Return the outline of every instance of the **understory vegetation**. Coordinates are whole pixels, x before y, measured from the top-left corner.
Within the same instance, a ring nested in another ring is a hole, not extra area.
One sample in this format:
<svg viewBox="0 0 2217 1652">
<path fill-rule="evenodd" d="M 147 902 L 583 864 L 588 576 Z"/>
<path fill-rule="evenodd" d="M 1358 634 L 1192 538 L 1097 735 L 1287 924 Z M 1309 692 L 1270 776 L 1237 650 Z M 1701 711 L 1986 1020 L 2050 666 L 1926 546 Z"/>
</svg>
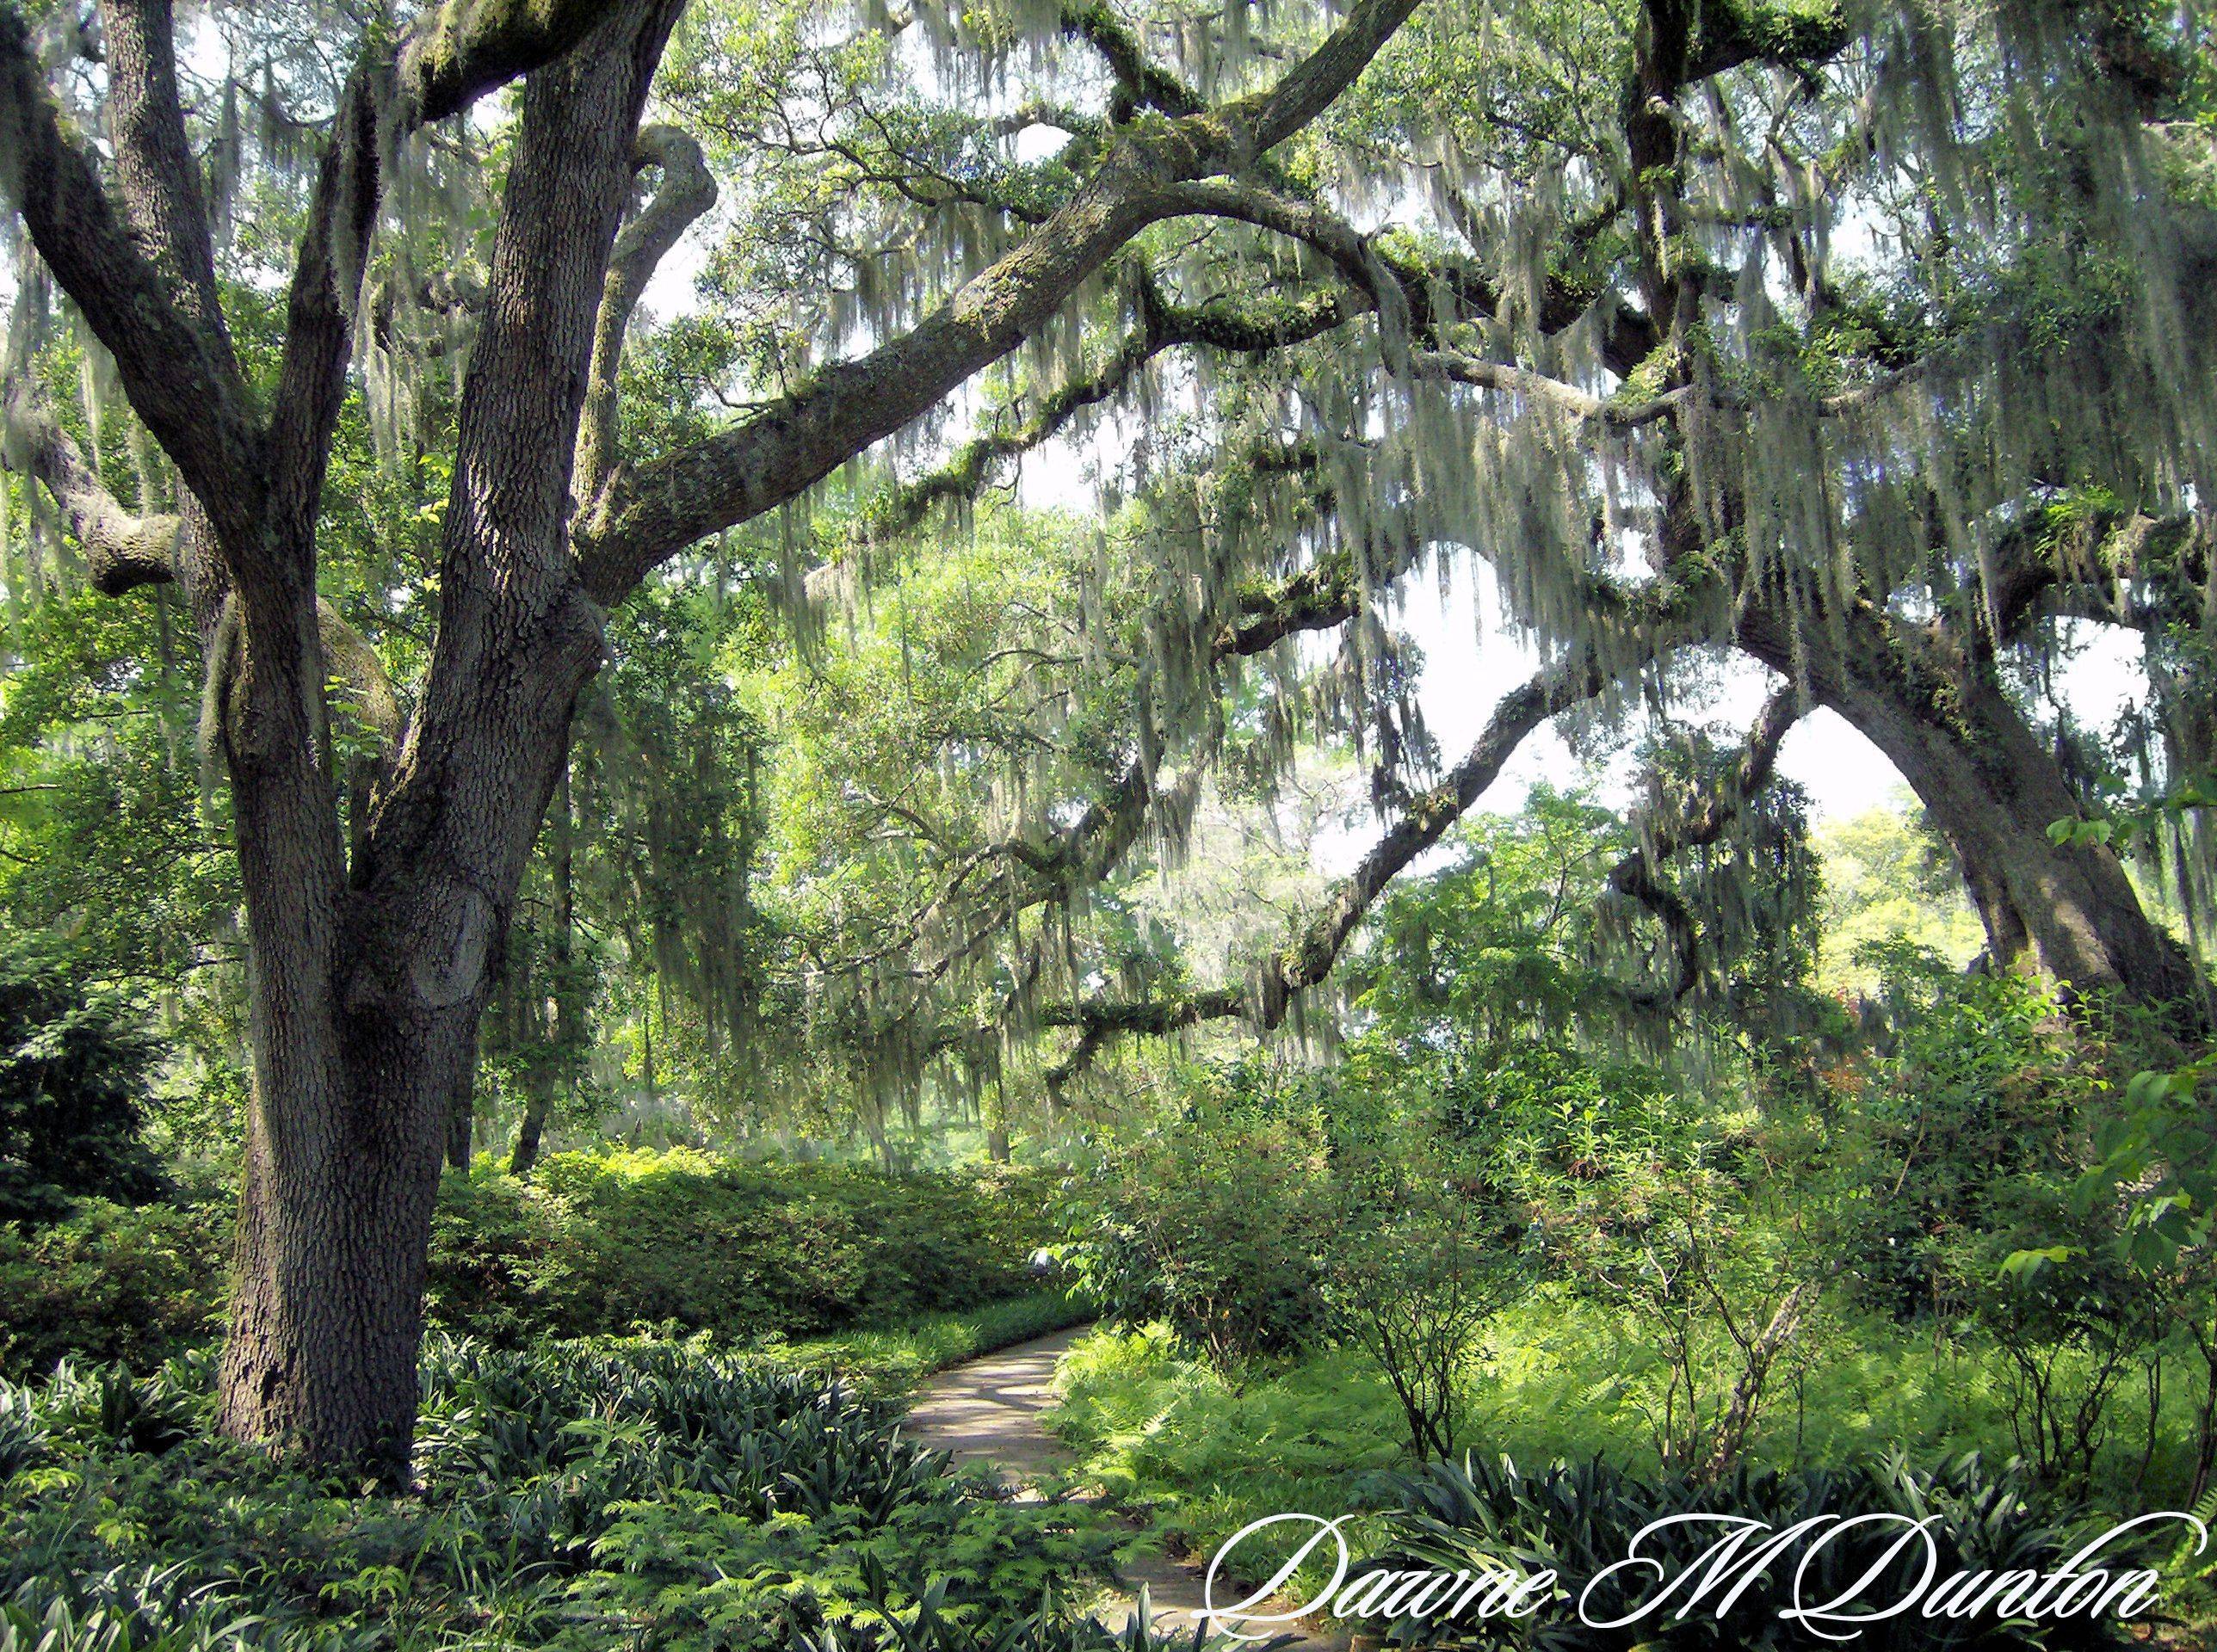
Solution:
<svg viewBox="0 0 2217 1652">
<path fill-rule="evenodd" d="M 525 1183 L 485 1162 L 447 1179 L 434 1222 L 425 1311 L 432 1326 L 503 1347 L 648 1329 L 669 1335 L 704 1334 L 726 1345 L 772 1340 L 794 1343 L 849 1330 L 960 1320 L 1037 1290 L 1033 1254 L 1058 1232 L 1046 1209 L 1053 1177 L 1005 1168 L 893 1176 L 849 1163 L 776 1163 L 719 1159 L 695 1150 L 559 1154 Z M 228 1205 L 216 1198 L 129 1206 L 90 1199 L 50 1224 L 0 1229 L 0 1296 L 10 1309 L 0 1328 L 0 1376 L 39 1376 L 65 1354 L 150 1367 L 214 1335 L 223 1317 Z M 960 1332 L 942 1331 L 936 1346 L 950 1359 L 966 1351 Z"/>
<path fill-rule="evenodd" d="M 1149 1652 L 1117 1567 L 1153 1543 L 1198 1561 L 1258 1519 L 1342 1515 L 1355 1569 L 1554 1571 L 1530 1614 L 1452 1623 L 1325 1591 L 1334 1634 L 1518 1652 L 1780 1652 L 1808 1641 L 1773 1566 L 1726 1610 L 1604 1624 L 1579 1598 L 1658 1519 L 1929 1519 L 1935 1566 L 2006 1580 L 2069 1565 L 2119 1522 L 2159 1593 L 2122 1614 L 2041 1613 L 2013 1595 L 1872 1621 L 1863 1647 L 2201 1649 L 2216 1643 L 2217 1279 L 2217 0 L 0 0 L 0 1651 Z M 1028 1415 L 1030 1386 L 904 1413 L 949 1365 L 1066 1330 L 1052 1426 L 1009 1454 L 1033 1486 L 961 1474 L 905 1431 Z M 1825 1588 L 1872 1608 L 1905 1579 L 1852 1541 L 1813 1562 Z"/>
<path fill-rule="evenodd" d="M 2025 1532 L 1989 1534 L 1998 1556 L 2035 1530 L 2050 1546 L 2152 1510 L 2217 1510 L 2217 1292 L 2207 1241 L 2208 1128 L 2189 1101 L 2199 1076 L 2146 1066 L 2172 1046 L 2138 1023 L 2017 977 L 1958 973 L 1912 929 L 1865 949 L 1884 1032 L 1869 1032 L 1837 998 L 1807 995 L 1797 1036 L 1722 1045 L 1697 1069 L 1660 1067 L 1633 1048 L 1548 1039 L 1598 986 L 1553 909 L 1581 867 L 1607 865 L 1564 825 L 1606 833 L 1607 819 L 1536 794 L 1522 817 L 1479 823 L 1460 864 L 1392 897 L 1355 978 L 1367 1024 L 1323 1067 L 1253 1059 L 1188 1066 L 1166 1082 L 1176 1104 L 1094 1160 L 1070 1257 L 1113 1317 L 1067 1357 L 1056 1425 L 1096 1480 L 1197 1557 L 1272 1514 L 1355 1515 L 1362 1540 L 1389 1545 L 1454 1472 L 1463 1475 L 1460 1541 L 1506 1556 L 1556 1553 L 1570 1520 L 1586 1554 L 1617 1558 L 1647 1520 L 1678 1507 L 1923 1507 L 1899 1476 L 1962 1464 L 1950 1507 L 2014 1507 Z M 2217 1570 L 2177 1521 L 2154 1541 L 2186 1618 L 2208 1612 Z M 1246 1567 L 1260 1576 L 1306 1532 L 1281 1529 L 1248 1545 Z M 1616 1646 L 1567 1628 L 1535 1646 Z M 1319 1550 L 1301 1583 L 1321 1587 L 1333 1556 Z"/>
<path fill-rule="evenodd" d="M 899 1435 L 898 1410 L 822 1376 L 686 1341 L 545 1342 L 519 1352 L 439 1335 L 427 1342 L 413 1492 L 366 1499 L 360 1486 L 288 1470 L 212 1435 L 209 1359 L 186 1355 L 139 1379 L 114 1368 L 66 1365 L 36 1390 L 1 1390 L 0 1646 L 124 1652 L 128 1649 L 678 1645 L 707 1647 L 1013 1644 L 1083 1648 L 1082 1605 L 1111 1566 L 1122 1529 L 1072 1504 L 1013 1504 Z M 924 1601 L 942 1631 L 913 1624 Z"/>
</svg>

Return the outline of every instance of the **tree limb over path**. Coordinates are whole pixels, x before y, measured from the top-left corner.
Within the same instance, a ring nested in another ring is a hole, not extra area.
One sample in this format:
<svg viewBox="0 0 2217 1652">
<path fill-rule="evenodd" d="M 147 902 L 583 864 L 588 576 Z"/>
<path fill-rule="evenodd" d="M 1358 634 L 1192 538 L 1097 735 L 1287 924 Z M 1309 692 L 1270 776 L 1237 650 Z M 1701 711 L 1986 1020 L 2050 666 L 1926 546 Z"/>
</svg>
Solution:
<svg viewBox="0 0 2217 1652">
<path fill-rule="evenodd" d="M 1080 1035 L 1071 1053 L 1047 1074 L 1051 1088 L 1059 1089 L 1089 1065 L 1109 1039 L 1125 1033 L 1163 1034 L 1213 1020 L 1241 1019 L 1264 1031 L 1282 1026 L 1300 993 L 1325 981 L 1357 928 L 1396 876 L 1442 839 L 1495 781 L 1522 742 L 1551 718 L 1602 695 L 1627 667 L 1609 671 L 1590 653 L 1547 666 L 1498 702 L 1485 728 L 1460 761 L 1436 785 L 1407 800 L 1392 825 L 1284 946 L 1269 955 L 1251 981 L 1171 1001 L 1090 999 L 1048 1008 L 1040 1014 L 1044 1025 L 1074 1028 Z M 1675 623 L 1664 623 L 1653 632 L 1639 663 L 1653 664 L 1692 638 Z"/>
<path fill-rule="evenodd" d="M 827 367 L 814 380 L 740 425 L 651 464 L 619 472 L 575 535 L 588 593 L 606 606 L 619 601 L 655 565 L 706 535 L 755 518 L 802 493 L 862 450 L 912 422 L 961 384 L 1033 336 L 1078 288 L 1145 227 L 1182 211 L 1176 184 L 1244 170 L 1319 114 L 1361 71 L 1421 0 L 1359 0 L 1338 29 L 1269 90 L 1150 126 L 1121 128 L 1086 185 L 1012 251 L 970 280 L 915 328 L 862 356 Z"/>
</svg>

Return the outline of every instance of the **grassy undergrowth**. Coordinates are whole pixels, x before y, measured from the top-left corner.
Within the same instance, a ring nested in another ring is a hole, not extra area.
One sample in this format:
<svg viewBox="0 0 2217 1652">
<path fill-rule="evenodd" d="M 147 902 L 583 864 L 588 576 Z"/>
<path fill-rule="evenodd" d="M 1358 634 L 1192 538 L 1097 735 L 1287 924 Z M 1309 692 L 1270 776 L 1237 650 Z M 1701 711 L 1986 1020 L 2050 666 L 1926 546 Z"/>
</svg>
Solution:
<svg viewBox="0 0 2217 1652">
<path fill-rule="evenodd" d="M 763 1353 L 779 1365 L 823 1372 L 842 1378 L 861 1393 L 889 1398 L 905 1394 L 924 1378 L 970 1359 L 1087 1322 L 1096 1311 L 1083 1298 L 1057 1288 L 994 1301 L 973 1310 L 930 1315 L 900 1326 L 852 1331 L 805 1341 L 765 1344 Z"/>
<path fill-rule="evenodd" d="M 1108 1652 L 1109 1634 L 1076 1616 L 1127 1534 L 1107 1516 L 1066 1505 L 1016 1505 L 900 1437 L 898 1408 L 816 1372 L 788 1372 L 748 1353 L 717 1353 L 705 1340 L 611 1339 L 505 1350 L 436 1335 L 427 1347 L 414 1489 L 401 1496 L 294 1470 L 213 1433 L 210 1355 L 185 1356 L 147 1378 L 70 1366 L 36 1387 L 0 1386 L 0 1647 L 67 1652 L 407 1652 L 462 1647 L 659 1648 L 736 1652 L 840 1644 L 857 1652 L 963 1652 L 979 1641 L 1045 1652 Z"/>
<path fill-rule="evenodd" d="M 1250 1521 L 1286 1511 L 1333 1516 L 1375 1507 L 1368 1473 L 1410 1467 L 1400 1414 L 1381 1374 L 1356 1353 L 1329 1349 L 1235 1384 L 1155 1328 L 1136 1333 L 1102 1328 L 1081 1340 L 1062 1364 L 1060 1402 L 1048 1423 L 1080 1456 L 1083 1474 L 1147 1519 L 1171 1552 L 1206 1556 Z M 1930 1467 L 1972 1451 L 1997 1465 L 2018 1454 L 2004 1363 L 1997 1353 L 1944 1353 L 1883 1324 L 1834 1325 L 1813 1347 L 1807 1368 L 1779 1382 L 1750 1454 L 1758 1466 L 1784 1469 L 1868 1464 L 1898 1442 L 1913 1442 L 1916 1464 Z M 1641 1365 L 1632 1329 L 1579 1305 L 1553 1302 L 1510 1310 L 1493 1323 L 1484 1362 L 1473 1368 L 1455 1446 L 1486 1460 L 1505 1455 L 1528 1468 L 1596 1458 L 1638 1475 L 1660 1466 L 1642 1403 Z M 2153 1453 L 2139 1428 L 2121 1428 L 2104 1443 L 2086 1493 L 2103 1509 L 2122 1517 L 2183 1504 L 2197 1394 L 2170 1391 L 2161 1396 Z M 2121 1414 L 2146 1402 L 2127 1392 Z"/>
</svg>

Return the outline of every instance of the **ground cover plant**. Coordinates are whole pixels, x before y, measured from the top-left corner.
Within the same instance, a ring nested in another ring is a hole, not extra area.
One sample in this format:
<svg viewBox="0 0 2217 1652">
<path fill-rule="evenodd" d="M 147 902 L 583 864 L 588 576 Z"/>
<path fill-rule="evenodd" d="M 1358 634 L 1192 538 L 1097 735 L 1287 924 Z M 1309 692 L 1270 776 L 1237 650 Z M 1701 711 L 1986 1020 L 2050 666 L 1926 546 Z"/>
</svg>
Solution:
<svg viewBox="0 0 2217 1652">
<path fill-rule="evenodd" d="M 4 1608 L 15 1645 L 39 1645 L 48 1615 L 66 1626 L 55 1646 L 793 1645 L 831 1633 L 853 1646 L 890 1644 L 887 1621 L 926 1598 L 955 1626 L 1002 1620 L 1016 1600 L 1068 1626 L 1124 1532 L 1071 1505 L 1016 1505 L 948 1475 L 945 1460 L 899 1438 L 897 1410 L 823 1377 L 682 1342 L 620 1340 L 509 1352 L 442 1335 L 427 1344 L 424 1415 L 411 1493 L 363 1501 L 359 1486 L 289 1469 L 211 1437 L 209 1359 L 189 1356 L 142 1378 L 115 1367 L 67 1366 L 43 1384 L 4 1391 Z"/>
</svg>

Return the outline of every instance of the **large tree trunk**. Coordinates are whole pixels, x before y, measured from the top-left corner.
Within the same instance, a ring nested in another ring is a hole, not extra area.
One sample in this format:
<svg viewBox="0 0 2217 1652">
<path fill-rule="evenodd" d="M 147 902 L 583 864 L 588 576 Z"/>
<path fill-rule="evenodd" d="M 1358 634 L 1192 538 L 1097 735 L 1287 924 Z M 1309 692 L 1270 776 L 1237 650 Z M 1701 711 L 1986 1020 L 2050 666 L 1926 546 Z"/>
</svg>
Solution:
<svg viewBox="0 0 2217 1652">
<path fill-rule="evenodd" d="M 319 705 L 312 693 L 269 690 L 250 651 L 241 669 L 250 715 L 226 734 L 250 925 L 255 1067 L 232 1321 L 221 1370 L 223 1427 L 238 1437 L 274 1439 L 312 1460 L 357 1464 L 393 1482 L 405 1478 L 417 1399 L 417 1367 L 429 1228 L 448 1121 L 475 1066 L 477 1034 L 531 847 L 565 761 L 575 699 L 602 659 L 601 612 L 584 595 L 568 541 L 569 473 L 603 274 L 626 196 L 639 114 L 677 0 L 638 0 L 610 13 L 596 43 L 528 78 L 485 310 L 461 409 L 442 570 L 441 623 L 423 699 L 373 805 L 362 852 L 346 877 L 327 774 L 320 791 L 281 769 L 311 745 L 301 728 L 265 727 L 267 706 Z M 307 658 L 278 655 L 274 675 L 320 688 L 310 595 Z M 248 613 L 248 640 L 272 631 Z"/>
<path fill-rule="evenodd" d="M 296 1090 L 275 1106 L 258 1095 L 250 1119 L 246 1174 L 238 1228 L 232 1322 L 221 1365 L 221 1422 L 227 1433 L 274 1441 L 317 1461 L 356 1463 L 389 1480 L 404 1475 L 417 1403 L 417 1361 L 429 1229 L 452 1098 L 474 1055 L 474 1028 L 460 1009 L 427 1018 L 420 1033 L 390 1024 L 328 1043 L 299 1026 L 278 1029 L 293 1047 L 295 1068 L 319 1067 L 329 1088 L 312 1099 Z"/>
<path fill-rule="evenodd" d="M 1998 965 L 2036 969 L 2079 991 L 2109 990 L 2165 1014 L 2183 1036 L 2206 1036 L 2210 1022 L 2199 972 L 2183 948 L 2147 915 L 2115 854 L 2105 847 L 2053 842 L 2050 824 L 2081 817 L 2081 806 L 2054 755 L 2005 694 L 1990 658 L 1965 653 L 1937 631 L 1921 630 L 1859 608 L 1834 632 L 1820 615 L 1803 620 L 1798 639 L 1775 612 L 1751 613 L 1742 623 L 1741 642 L 1775 669 L 1794 675 L 1798 663 L 1812 694 L 1870 739 L 1898 768 L 1955 851 Z"/>
</svg>

